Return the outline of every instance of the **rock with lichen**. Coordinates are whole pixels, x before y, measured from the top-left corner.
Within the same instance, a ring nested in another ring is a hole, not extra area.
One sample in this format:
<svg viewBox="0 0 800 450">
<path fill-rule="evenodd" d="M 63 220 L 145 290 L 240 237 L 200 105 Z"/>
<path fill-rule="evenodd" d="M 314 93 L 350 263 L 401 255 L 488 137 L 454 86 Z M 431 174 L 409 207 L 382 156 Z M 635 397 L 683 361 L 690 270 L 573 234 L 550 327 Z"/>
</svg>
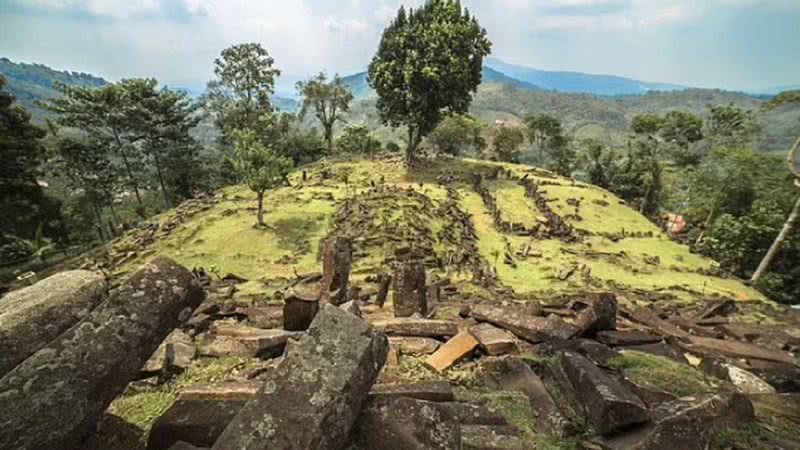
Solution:
<svg viewBox="0 0 800 450">
<path fill-rule="evenodd" d="M 107 297 L 107 285 L 102 275 L 83 270 L 77 270 L 58 273 L 31 286 L 9 293 L 0 300 L 0 378 L 28 357 L 46 345 L 88 314 Z"/>
<path fill-rule="evenodd" d="M 376 378 L 385 361 L 389 346 L 386 336 L 372 328 L 367 322 L 330 304 L 323 304 L 306 334 L 297 341 L 290 341 L 283 360 L 276 370 L 270 371 L 255 398 L 247 403 L 214 444 L 214 449 L 329 449 L 342 448 Z"/>
<path fill-rule="evenodd" d="M 89 315 L 34 354 L 0 380 L 0 404 L 14 406 L 0 409 L 0 448 L 28 449 L 51 448 L 80 448 L 80 442 L 95 426 L 112 400 L 120 394 L 164 339 L 204 298 L 203 290 L 190 271 L 167 258 L 159 257 L 146 264 Z"/>
</svg>

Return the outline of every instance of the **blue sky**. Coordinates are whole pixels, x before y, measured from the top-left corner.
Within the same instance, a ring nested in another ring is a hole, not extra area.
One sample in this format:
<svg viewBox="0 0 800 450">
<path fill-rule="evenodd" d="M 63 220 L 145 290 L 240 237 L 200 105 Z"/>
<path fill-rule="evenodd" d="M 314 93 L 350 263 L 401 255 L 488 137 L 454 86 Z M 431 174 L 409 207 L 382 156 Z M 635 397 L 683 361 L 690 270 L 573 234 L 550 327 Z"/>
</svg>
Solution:
<svg viewBox="0 0 800 450">
<path fill-rule="evenodd" d="M 423 1 L 375 0 L 0 0 L 0 55 L 16 61 L 39 62 L 56 68 L 90 72 L 111 79 L 151 75 L 166 84 L 199 87 L 211 76 L 213 60 L 222 48 L 238 42 L 259 41 L 275 56 L 277 66 L 287 74 L 282 86 L 290 86 L 293 80 L 319 70 L 347 74 L 365 69 L 377 45 L 381 31 L 400 5 L 415 6 Z M 463 0 L 488 32 L 494 44 L 493 56 L 509 62 L 550 70 L 566 70 L 620 75 L 651 81 L 733 89 L 749 89 L 800 84 L 800 0 Z"/>
</svg>

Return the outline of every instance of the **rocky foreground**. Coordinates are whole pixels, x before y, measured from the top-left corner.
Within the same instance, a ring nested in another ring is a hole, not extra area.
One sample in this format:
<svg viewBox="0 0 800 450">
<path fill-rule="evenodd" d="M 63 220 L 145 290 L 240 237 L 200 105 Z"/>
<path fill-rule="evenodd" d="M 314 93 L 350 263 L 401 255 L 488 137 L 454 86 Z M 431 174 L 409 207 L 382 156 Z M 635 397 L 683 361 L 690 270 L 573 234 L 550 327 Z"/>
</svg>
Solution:
<svg viewBox="0 0 800 450">
<path fill-rule="evenodd" d="M 231 300 L 244 279 L 233 275 L 212 278 L 200 270 L 192 272 L 166 258 L 156 258 L 108 294 L 104 278 L 85 271 L 65 272 L 0 298 L 0 344 L 5 365 L 0 380 L 0 449 L 142 448 L 155 449 L 484 449 L 577 448 L 621 450 L 737 448 L 800 449 L 800 369 L 796 355 L 800 346 L 800 335 L 795 328 L 737 324 L 737 303 L 720 299 L 672 315 L 653 307 L 626 307 L 610 292 L 593 292 L 548 302 L 501 300 L 465 301 L 464 287 L 445 280 L 427 280 L 424 265 L 411 251 L 398 253 L 394 273 L 380 274 L 354 284 L 350 278 L 353 245 L 345 238 L 333 237 L 322 248 L 322 273 L 299 277 L 283 292 L 281 305 L 243 306 Z M 106 410 L 113 401 L 141 390 L 167 386 L 181 373 L 190 374 L 201 359 L 235 357 L 255 363 L 247 371 L 214 383 L 182 384 L 176 399 L 154 422 L 147 435 L 128 441 L 112 427 Z"/>
</svg>

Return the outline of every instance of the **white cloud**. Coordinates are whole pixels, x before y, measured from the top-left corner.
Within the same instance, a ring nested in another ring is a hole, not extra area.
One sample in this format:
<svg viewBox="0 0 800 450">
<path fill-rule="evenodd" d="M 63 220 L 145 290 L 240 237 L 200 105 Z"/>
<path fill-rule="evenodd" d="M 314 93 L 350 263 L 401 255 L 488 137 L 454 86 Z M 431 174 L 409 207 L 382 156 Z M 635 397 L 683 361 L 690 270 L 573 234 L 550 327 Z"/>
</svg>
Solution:
<svg viewBox="0 0 800 450">
<path fill-rule="evenodd" d="M 156 13 L 160 11 L 161 6 L 159 0 L 15 0 L 16 3 L 22 6 L 31 7 L 46 10 L 76 10 L 99 16 L 105 16 L 117 18 L 127 18 L 135 15 Z"/>
<path fill-rule="evenodd" d="M 325 29 L 335 32 L 342 33 L 356 34 L 370 31 L 374 28 L 362 21 L 354 19 L 349 19 L 327 18 L 324 22 Z"/>
</svg>

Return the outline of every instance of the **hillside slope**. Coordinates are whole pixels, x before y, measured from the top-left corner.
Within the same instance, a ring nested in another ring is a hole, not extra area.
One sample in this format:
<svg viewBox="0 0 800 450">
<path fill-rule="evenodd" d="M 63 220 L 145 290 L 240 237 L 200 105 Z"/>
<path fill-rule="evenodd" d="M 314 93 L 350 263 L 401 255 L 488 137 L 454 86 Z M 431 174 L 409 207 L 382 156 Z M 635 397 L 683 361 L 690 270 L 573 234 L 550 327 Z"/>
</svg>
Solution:
<svg viewBox="0 0 800 450">
<path fill-rule="evenodd" d="M 423 253 L 432 275 L 473 286 L 488 286 L 521 297 L 558 295 L 590 289 L 612 289 L 638 298 L 663 297 L 687 302 L 716 295 L 742 300 L 763 300 L 760 294 L 737 280 L 712 275 L 715 262 L 690 253 L 687 247 L 671 241 L 659 228 L 607 191 L 525 166 L 466 160 L 441 161 L 409 174 L 396 159 L 324 162 L 305 168 L 306 182 L 300 170 L 291 175 L 292 186 L 270 191 L 265 199 L 267 230 L 253 229 L 255 203 L 253 193 L 241 186 L 228 187 L 212 198 L 159 217 L 154 223 L 114 243 L 108 254 L 98 259 L 101 265 L 125 273 L 156 253 L 171 256 L 189 267 L 202 267 L 220 274 L 234 273 L 254 281 L 253 289 L 266 291 L 301 274 L 319 271 L 319 242 L 334 232 L 354 238 L 354 273 L 361 278 L 388 271 L 397 253 L 409 249 Z M 477 175 L 483 180 L 476 188 Z"/>
</svg>

